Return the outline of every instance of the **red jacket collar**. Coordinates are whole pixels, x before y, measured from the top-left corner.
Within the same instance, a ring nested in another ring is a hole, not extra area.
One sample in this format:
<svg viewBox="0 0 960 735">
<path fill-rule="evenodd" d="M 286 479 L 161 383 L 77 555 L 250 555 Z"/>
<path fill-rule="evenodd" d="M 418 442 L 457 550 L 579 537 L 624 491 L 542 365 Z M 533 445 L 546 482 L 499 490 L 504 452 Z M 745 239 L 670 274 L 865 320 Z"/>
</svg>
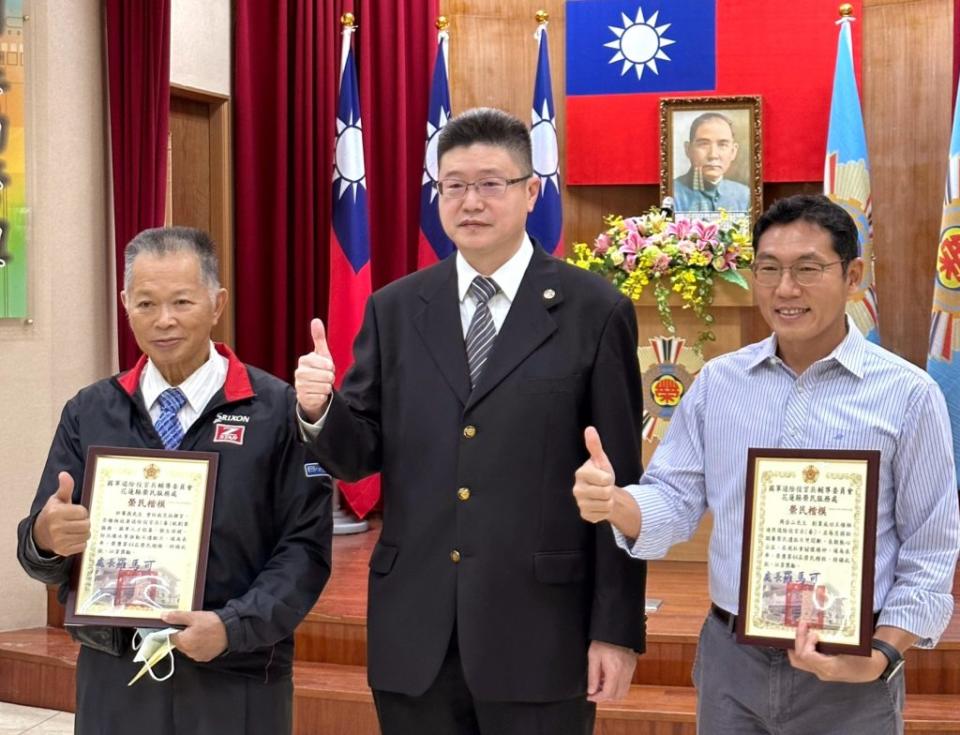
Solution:
<svg viewBox="0 0 960 735">
<path fill-rule="evenodd" d="M 215 343 L 215 350 L 229 361 L 224 386 L 225 399 L 229 402 L 251 397 L 255 395 L 246 366 L 241 362 L 229 347 L 222 343 Z M 147 364 L 147 355 L 141 355 L 140 359 L 132 369 L 120 375 L 117 380 L 121 387 L 131 396 L 135 393 L 139 386 L 141 374 Z"/>
</svg>

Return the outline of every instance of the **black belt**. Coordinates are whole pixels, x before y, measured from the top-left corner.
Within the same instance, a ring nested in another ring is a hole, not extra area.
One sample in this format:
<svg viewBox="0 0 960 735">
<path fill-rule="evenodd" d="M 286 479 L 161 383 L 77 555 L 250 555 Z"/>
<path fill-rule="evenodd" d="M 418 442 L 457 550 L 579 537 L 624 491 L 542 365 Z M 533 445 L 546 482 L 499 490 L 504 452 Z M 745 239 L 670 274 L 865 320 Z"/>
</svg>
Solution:
<svg viewBox="0 0 960 735">
<path fill-rule="evenodd" d="M 729 630 L 733 631 L 736 625 L 737 616 L 721 608 L 715 604 L 711 602 L 710 610 L 712 614 L 726 626 Z"/>
<path fill-rule="evenodd" d="M 737 615 L 731 613 L 721 608 L 714 603 L 711 603 L 710 612 L 731 631 L 735 629 L 737 619 Z M 878 612 L 873 615 L 874 625 L 876 625 L 880 613 Z"/>
</svg>

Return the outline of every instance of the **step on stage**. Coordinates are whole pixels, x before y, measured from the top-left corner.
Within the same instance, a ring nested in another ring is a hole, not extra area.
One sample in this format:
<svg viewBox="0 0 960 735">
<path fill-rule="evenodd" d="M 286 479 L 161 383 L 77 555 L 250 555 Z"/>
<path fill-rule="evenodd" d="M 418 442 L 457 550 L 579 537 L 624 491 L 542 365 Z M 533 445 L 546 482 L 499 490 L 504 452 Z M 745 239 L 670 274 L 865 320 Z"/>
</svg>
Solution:
<svg viewBox="0 0 960 735">
<path fill-rule="evenodd" d="M 365 675 L 365 622 L 367 563 L 379 531 L 377 527 L 365 534 L 335 537 L 333 574 L 319 602 L 298 629 L 296 637 L 295 692 L 295 735 L 375 735 L 379 732 Z M 597 735 L 694 735 L 696 696 L 689 680 L 699 631 L 709 605 L 705 564 L 697 562 L 657 561 L 650 564 L 647 596 L 664 600 L 659 610 L 648 615 L 648 652 L 639 658 L 633 686 L 627 700 L 598 708 Z M 70 711 L 74 708 L 74 672 L 77 647 L 62 629 L 53 626 L 0 633 L 0 701 Z M 915 735 L 960 733 L 960 610 L 955 610 L 950 626 L 937 649 L 930 651 L 913 650 L 908 653 L 906 731 Z M 960 597 L 960 573 L 955 580 L 955 596 Z"/>
</svg>

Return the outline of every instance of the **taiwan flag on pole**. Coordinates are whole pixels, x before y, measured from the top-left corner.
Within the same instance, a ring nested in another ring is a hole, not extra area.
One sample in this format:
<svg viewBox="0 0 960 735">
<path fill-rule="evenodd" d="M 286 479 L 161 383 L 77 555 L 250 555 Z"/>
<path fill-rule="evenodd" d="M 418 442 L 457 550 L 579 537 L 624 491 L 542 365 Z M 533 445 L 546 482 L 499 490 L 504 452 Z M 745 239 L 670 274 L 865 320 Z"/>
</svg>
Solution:
<svg viewBox="0 0 960 735">
<path fill-rule="evenodd" d="M 836 39 L 831 21 L 836 18 L 836 2 L 749 2 L 745 0 L 566 0 L 566 184 L 652 184 L 660 182 L 659 103 L 664 96 L 717 96 L 758 95 L 762 96 L 763 179 L 770 182 L 818 181 L 822 168 L 832 71 L 831 61 Z M 855 12 L 863 0 L 852 1 Z"/>
<path fill-rule="evenodd" d="M 446 30 L 448 23 L 444 17 L 437 21 L 438 33 L 437 50 L 429 102 L 424 162 L 420 203 L 420 230 L 418 256 L 418 267 L 422 268 L 445 258 L 455 250 L 454 245 L 443 230 L 439 216 L 437 182 L 438 171 L 437 146 L 440 133 L 451 116 L 451 107 L 447 73 L 447 56 L 448 34 Z"/>
<path fill-rule="evenodd" d="M 340 380 L 352 362 L 352 344 L 361 326 L 365 305 L 371 293 L 369 229 L 361 117 L 356 69 L 350 42 L 355 26 L 345 24 L 343 31 L 340 86 L 337 113 L 333 184 L 332 229 L 330 244 L 330 280 L 327 337 L 330 351 Z M 375 506 L 380 494 L 379 474 L 355 483 L 339 483 L 339 487 L 346 502 L 358 517 L 362 518 Z"/>
<path fill-rule="evenodd" d="M 960 467 L 960 94 L 957 94 L 950 145 L 939 245 L 937 254 L 927 371 L 938 383 L 946 399 L 951 422 L 955 463 Z"/>
<path fill-rule="evenodd" d="M 847 313 L 865 336 L 879 345 L 878 308 L 875 287 L 871 188 L 868 152 L 857 82 L 855 77 L 851 29 L 853 18 L 847 13 L 838 22 L 840 26 L 824 168 L 824 193 L 833 201 L 845 209 L 857 225 L 860 255 L 864 263 L 863 275 L 857 291 L 847 302 Z"/>
<path fill-rule="evenodd" d="M 527 232 L 552 254 L 561 242 L 563 220 L 559 168 L 559 154 L 556 124 L 556 113 L 553 98 L 549 58 L 546 14 L 541 11 L 537 17 L 539 24 L 536 34 L 539 44 L 539 51 L 533 99 L 531 132 L 534 175 L 540 179 L 540 190 L 533 210 L 527 219 Z"/>
</svg>

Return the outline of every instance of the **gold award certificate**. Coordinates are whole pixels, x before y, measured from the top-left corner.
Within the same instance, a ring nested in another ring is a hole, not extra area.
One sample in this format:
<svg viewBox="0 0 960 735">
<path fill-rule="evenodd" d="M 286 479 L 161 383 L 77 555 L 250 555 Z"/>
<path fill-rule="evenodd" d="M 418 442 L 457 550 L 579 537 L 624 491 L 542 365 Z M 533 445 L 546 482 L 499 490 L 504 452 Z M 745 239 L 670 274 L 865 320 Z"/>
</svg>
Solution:
<svg viewBox="0 0 960 735">
<path fill-rule="evenodd" d="M 805 622 L 818 633 L 821 652 L 870 655 L 870 641 L 873 634 L 873 588 L 879 451 L 749 449 L 739 608 L 737 632 L 739 642 L 792 649 L 798 623 Z"/>
<path fill-rule="evenodd" d="M 85 550 L 74 566 L 65 619 L 66 624 L 91 624 L 147 627 L 165 612 L 201 609 L 202 605 L 218 455 L 212 453 L 99 447 L 89 448 L 82 501 L 89 511 L 91 534 Z"/>
</svg>

